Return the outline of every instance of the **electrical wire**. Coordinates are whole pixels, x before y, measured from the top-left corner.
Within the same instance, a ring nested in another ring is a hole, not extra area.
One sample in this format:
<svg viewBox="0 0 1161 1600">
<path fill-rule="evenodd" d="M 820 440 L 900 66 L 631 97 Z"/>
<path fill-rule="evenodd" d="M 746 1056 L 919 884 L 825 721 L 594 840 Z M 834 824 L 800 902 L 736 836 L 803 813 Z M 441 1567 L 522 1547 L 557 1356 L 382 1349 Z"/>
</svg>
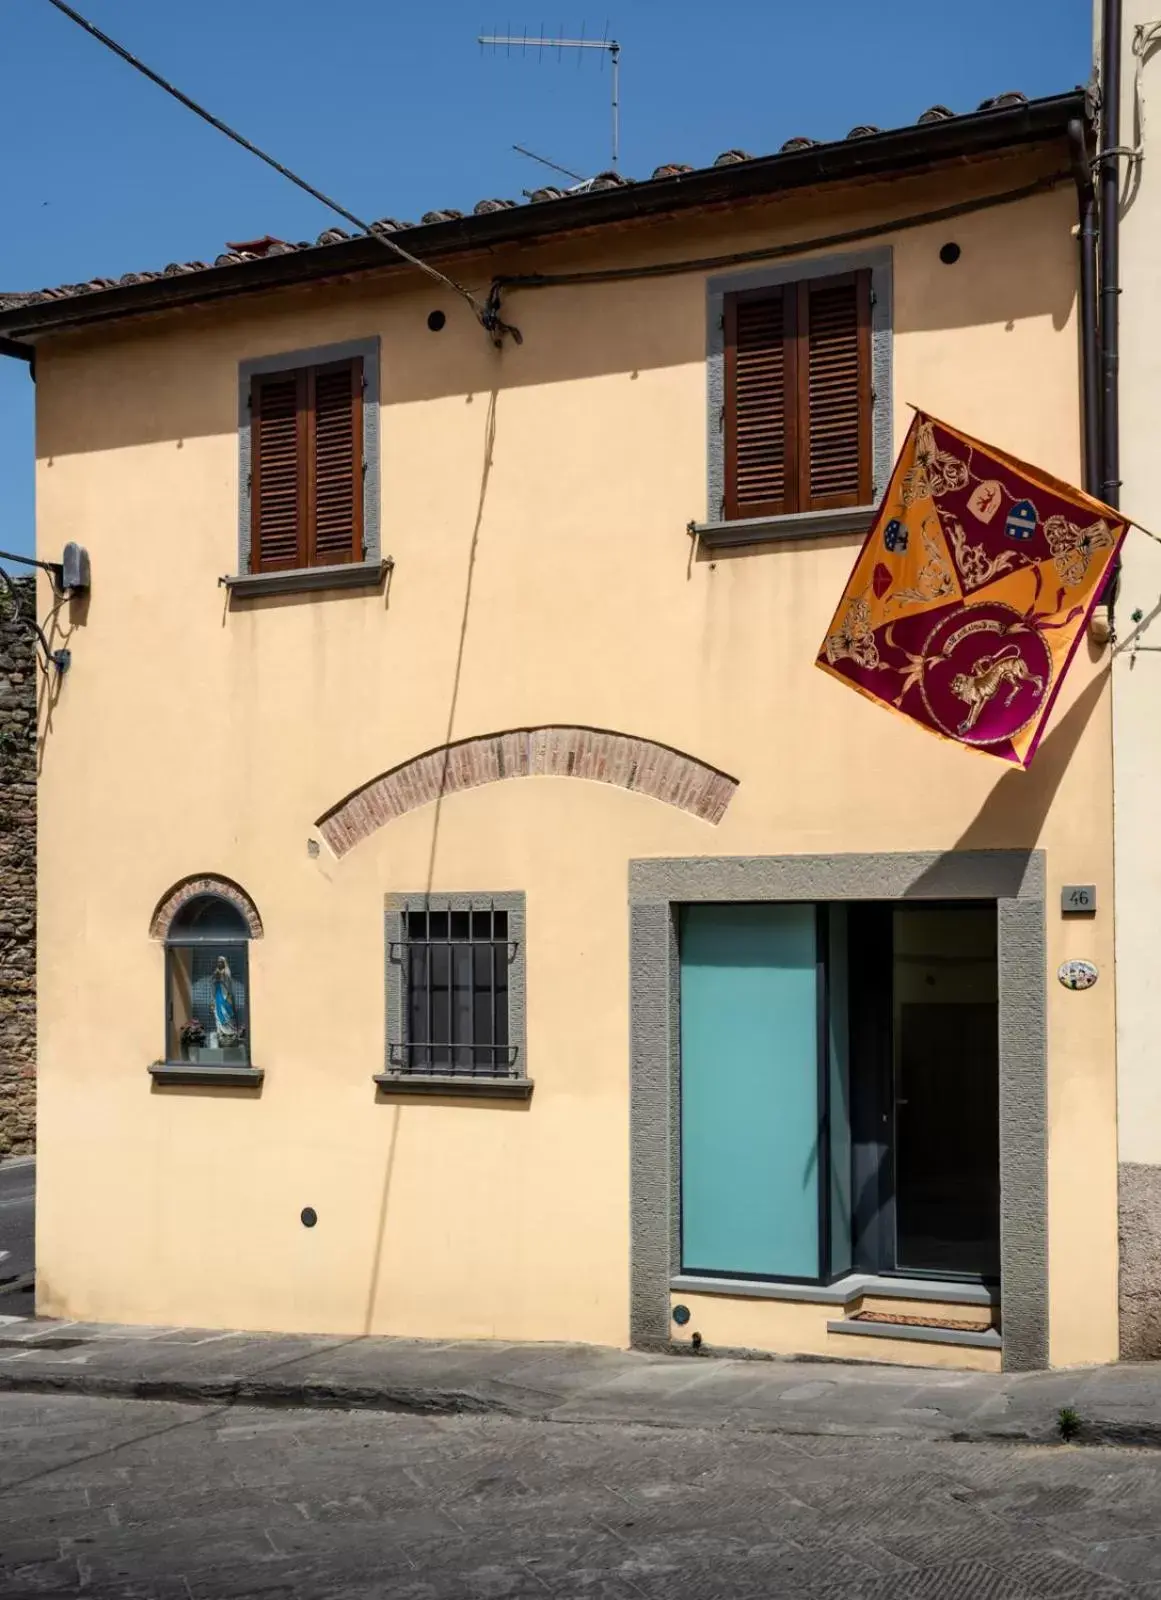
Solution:
<svg viewBox="0 0 1161 1600">
<path fill-rule="evenodd" d="M 498 314 L 502 292 L 511 289 L 532 289 L 592 285 L 689 274 L 793 256 L 864 241 L 901 231 L 951 220 L 982 210 L 1022 201 L 1072 180 L 1071 172 L 1056 172 L 1014 189 L 917 214 L 828 235 L 720 255 L 620 268 L 613 268 L 551 274 L 499 275 L 493 278 L 488 303 Z"/>
<path fill-rule="evenodd" d="M 15 588 L 12 576 L 0 567 L 0 583 L 12 604 L 14 616 L 26 624 L 34 633 L 44 653 L 43 671 L 47 674 L 50 666 L 55 666 L 59 672 L 66 671 L 71 657 L 66 649 L 53 651 L 43 629 L 34 614 L 29 614 L 22 609 L 21 598 Z M 30 564 L 41 566 L 47 565 L 36 561 Z M 26 559 L 19 557 L 11 557 L 18 560 Z"/>
<path fill-rule="evenodd" d="M 522 342 L 519 331 L 503 322 L 489 303 L 481 303 L 467 288 L 401 247 L 383 231 L 373 227 L 250 141 L 147 65 L 63 0 L 47 0 L 51 5 L 88 34 L 204 121 L 269 166 L 300 189 L 359 229 L 361 233 L 376 240 L 397 256 L 465 299 L 498 348 L 505 333 L 511 334 L 517 343 Z"/>
</svg>

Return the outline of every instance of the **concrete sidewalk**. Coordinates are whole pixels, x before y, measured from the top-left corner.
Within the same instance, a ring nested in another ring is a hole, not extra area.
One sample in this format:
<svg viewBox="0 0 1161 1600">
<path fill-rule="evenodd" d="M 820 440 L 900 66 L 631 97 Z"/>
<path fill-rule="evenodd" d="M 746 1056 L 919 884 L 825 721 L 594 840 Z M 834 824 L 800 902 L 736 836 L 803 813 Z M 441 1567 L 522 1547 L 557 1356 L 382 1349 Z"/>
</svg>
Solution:
<svg viewBox="0 0 1161 1600">
<path fill-rule="evenodd" d="M 1161 1446 L 1161 1366 L 1129 1365 L 1028 1374 L 998 1375 L 800 1360 L 749 1360 L 639 1353 L 584 1346 L 269 1335 L 174 1328 L 94 1325 L 0 1317 L 0 1390 L 175 1400 L 204 1403 L 489 1413 L 535 1420 L 933 1440 L 1053 1442 L 1060 1438 L 1060 1414 L 1065 1407 L 1079 1419 L 1079 1442 Z"/>
</svg>

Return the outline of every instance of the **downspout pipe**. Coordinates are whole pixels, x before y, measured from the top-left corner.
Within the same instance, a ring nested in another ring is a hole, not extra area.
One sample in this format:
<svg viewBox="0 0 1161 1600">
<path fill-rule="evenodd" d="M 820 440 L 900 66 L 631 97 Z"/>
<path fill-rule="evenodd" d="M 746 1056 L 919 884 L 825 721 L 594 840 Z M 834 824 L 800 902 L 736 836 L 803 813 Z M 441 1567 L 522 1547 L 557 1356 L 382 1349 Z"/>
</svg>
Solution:
<svg viewBox="0 0 1161 1600">
<path fill-rule="evenodd" d="M 1098 153 L 1099 217 L 1100 321 L 1100 498 L 1113 507 L 1119 507 L 1120 474 L 1119 447 L 1119 209 L 1122 0 L 1102 0 L 1100 143 Z"/>
<path fill-rule="evenodd" d="M 1079 291 L 1081 390 L 1084 488 L 1096 498 L 1101 494 L 1101 456 L 1100 357 L 1098 335 L 1097 243 L 1098 239 L 1095 190 L 1092 172 L 1092 162 L 1085 121 L 1078 118 L 1069 122 L 1068 131 L 1078 203 Z"/>
</svg>

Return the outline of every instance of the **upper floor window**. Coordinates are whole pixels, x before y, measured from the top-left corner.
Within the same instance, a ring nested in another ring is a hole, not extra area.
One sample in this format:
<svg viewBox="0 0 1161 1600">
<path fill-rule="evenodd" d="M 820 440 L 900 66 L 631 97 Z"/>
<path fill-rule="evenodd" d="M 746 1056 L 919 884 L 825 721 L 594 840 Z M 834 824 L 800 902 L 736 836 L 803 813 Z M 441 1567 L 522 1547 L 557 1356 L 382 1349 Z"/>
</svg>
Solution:
<svg viewBox="0 0 1161 1600">
<path fill-rule="evenodd" d="M 837 275 L 800 279 L 723 295 L 723 459 L 721 516 L 727 521 L 869 505 L 874 497 L 872 386 L 872 272 L 867 268 Z"/>
<path fill-rule="evenodd" d="M 354 358 L 256 375 L 251 381 L 251 571 L 268 572 L 362 561 L 364 556 L 363 360 Z"/>
</svg>

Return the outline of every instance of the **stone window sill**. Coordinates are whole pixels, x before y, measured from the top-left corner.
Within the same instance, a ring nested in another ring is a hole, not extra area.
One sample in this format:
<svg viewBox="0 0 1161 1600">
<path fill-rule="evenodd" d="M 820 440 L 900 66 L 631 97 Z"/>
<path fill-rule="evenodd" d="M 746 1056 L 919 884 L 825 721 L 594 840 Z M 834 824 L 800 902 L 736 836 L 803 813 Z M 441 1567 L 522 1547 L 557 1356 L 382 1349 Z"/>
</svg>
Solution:
<svg viewBox="0 0 1161 1600">
<path fill-rule="evenodd" d="M 860 1273 L 852 1273 L 830 1284 L 802 1284 L 763 1280 L 744 1280 L 702 1277 L 691 1274 L 679 1274 L 671 1277 L 670 1292 L 725 1295 L 730 1297 L 769 1299 L 820 1304 L 845 1305 L 865 1296 L 979 1306 L 999 1305 L 999 1289 L 990 1285 L 952 1280 L 898 1278 Z"/>
<path fill-rule="evenodd" d="M 530 1099 L 535 1081 L 526 1078 L 498 1077 L 469 1077 L 461 1075 L 431 1075 L 386 1073 L 374 1075 L 374 1082 L 381 1092 L 445 1097 Z"/>
<path fill-rule="evenodd" d="M 256 1087 L 262 1083 L 265 1070 L 255 1067 L 211 1065 L 189 1062 L 157 1062 L 149 1066 L 149 1073 L 157 1084 L 192 1084 L 201 1085 L 212 1084 L 231 1087 Z"/>
<path fill-rule="evenodd" d="M 224 576 L 219 581 L 235 597 L 241 599 L 255 596 L 291 594 L 332 590 L 380 587 L 394 563 L 390 557 L 379 561 L 340 564 L 322 567 Z"/>
<path fill-rule="evenodd" d="M 783 516 L 688 524 L 688 532 L 708 549 L 731 548 L 782 542 L 805 541 L 854 533 L 866 535 L 878 510 L 874 505 L 835 510 L 798 513 Z"/>
</svg>

